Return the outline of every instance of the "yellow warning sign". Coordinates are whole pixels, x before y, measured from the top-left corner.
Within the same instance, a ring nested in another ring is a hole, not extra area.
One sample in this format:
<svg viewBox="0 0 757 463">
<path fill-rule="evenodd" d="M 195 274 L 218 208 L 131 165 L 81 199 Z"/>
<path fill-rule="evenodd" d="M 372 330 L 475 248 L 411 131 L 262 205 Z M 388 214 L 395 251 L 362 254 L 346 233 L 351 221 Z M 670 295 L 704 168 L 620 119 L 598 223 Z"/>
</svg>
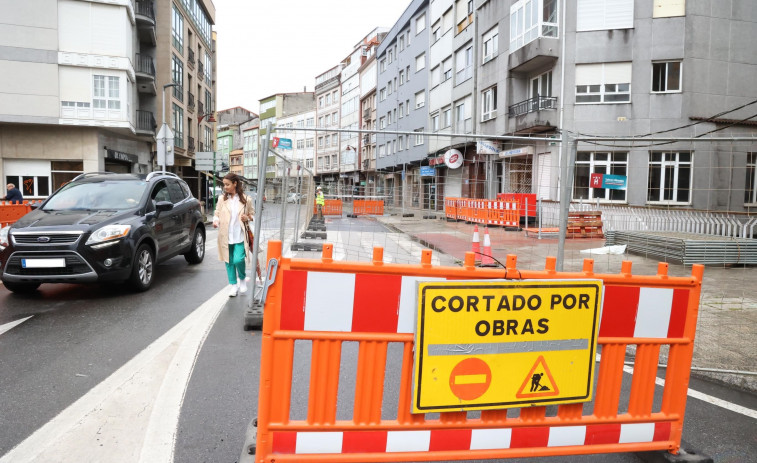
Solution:
<svg viewBox="0 0 757 463">
<path fill-rule="evenodd" d="M 490 409 L 581 402 L 591 400 L 602 289 L 602 280 L 530 280 L 526 281 L 473 281 L 419 282 L 412 412 L 417 413 L 445 411 Z"/>
</svg>

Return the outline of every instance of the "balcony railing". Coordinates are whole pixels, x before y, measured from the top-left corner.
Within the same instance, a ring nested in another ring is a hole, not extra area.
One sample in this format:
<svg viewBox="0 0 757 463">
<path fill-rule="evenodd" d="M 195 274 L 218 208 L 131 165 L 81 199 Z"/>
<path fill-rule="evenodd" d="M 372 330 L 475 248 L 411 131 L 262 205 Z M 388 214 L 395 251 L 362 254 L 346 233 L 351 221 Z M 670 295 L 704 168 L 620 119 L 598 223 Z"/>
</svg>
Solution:
<svg viewBox="0 0 757 463">
<path fill-rule="evenodd" d="M 204 115 L 205 113 L 204 109 L 204 105 L 200 100 L 198 103 L 198 114 L 200 115 Z"/>
<path fill-rule="evenodd" d="M 195 151 L 195 141 L 194 137 L 189 136 L 188 139 L 188 151 L 193 152 Z"/>
<path fill-rule="evenodd" d="M 188 48 L 188 53 L 187 64 L 190 69 L 194 69 L 195 61 L 195 54 L 193 50 L 194 49 Z"/>
<path fill-rule="evenodd" d="M 184 101 L 183 96 L 183 87 L 179 86 L 175 86 L 174 88 L 173 86 L 173 95 L 178 101 L 182 102 Z"/>
<path fill-rule="evenodd" d="M 153 132 L 157 126 L 153 113 L 149 111 L 137 110 L 137 130 L 142 131 Z"/>
<path fill-rule="evenodd" d="M 532 112 L 557 108 L 557 97 L 552 97 L 539 96 L 520 102 L 510 106 L 508 112 L 509 117 L 517 117 Z"/>
<path fill-rule="evenodd" d="M 195 107 L 195 98 L 193 93 L 189 92 L 188 91 L 187 109 L 191 111 L 193 111 Z"/>
<path fill-rule="evenodd" d="M 202 80 L 203 78 L 204 80 L 204 66 L 201 60 L 198 59 L 197 63 L 198 71 L 198 79 Z"/>
<path fill-rule="evenodd" d="M 149 56 L 138 53 L 136 55 L 136 66 L 135 72 L 137 73 L 150 75 L 154 78 L 156 73 L 155 68 L 153 57 Z"/>
<path fill-rule="evenodd" d="M 155 15 L 153 6 L 153 2 L 150 0 L 136 0 L 136 4 L 135 7 L 137 16 L 138 15 L 147 17 L 155 21 Z"/>
<path fill-rule="evenodd" d="M 199 142 L 199 151 L 201 152 L 205 152 L 205 144 L 203 142 Z"/>
</svg>

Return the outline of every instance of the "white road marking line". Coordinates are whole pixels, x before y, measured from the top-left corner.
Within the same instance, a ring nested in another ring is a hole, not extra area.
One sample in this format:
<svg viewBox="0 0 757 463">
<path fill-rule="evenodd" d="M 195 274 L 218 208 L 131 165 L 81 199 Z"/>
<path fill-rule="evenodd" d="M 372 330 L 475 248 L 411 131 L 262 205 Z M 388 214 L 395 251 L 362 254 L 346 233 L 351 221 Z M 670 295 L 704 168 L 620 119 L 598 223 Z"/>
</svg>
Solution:
<svg viewBox="0 0 757 463">
<path fill-rule="evenodd" d="M 707 394 L 688 388 L 687 395 L 694 398 L 745 416 L 752 418 L 757 419 L 757 411 Z M 635 368 L 628 366 L 624 366 L 623 369 L 625 373 L 633 374 Z M 665 383 L 664 379 L 657 377 L 655 379 L 656 384 L 664 387 Z M 596 361 L 601 361 L 601 354 L 596 354 Z"/>
<path fill-rule="evenodd" d="M 13 328 L 28 320 L 33 317 L 33 315 L 20 319 L 1 325 L 0 326 L 0 335 L 1 335 Z"/>
<path fill-rule="evenodd" d="M 187 385 L 200 348 L 220 311 L 228 300 L 226 289 L 218 292 L 167 332 L 120 368 L 6 454 L 0 457 L 0 463 L 22 463 L 55 461 L 59 463 L 90 461 L 172 463 L 179 416 Z"/>
</svg>

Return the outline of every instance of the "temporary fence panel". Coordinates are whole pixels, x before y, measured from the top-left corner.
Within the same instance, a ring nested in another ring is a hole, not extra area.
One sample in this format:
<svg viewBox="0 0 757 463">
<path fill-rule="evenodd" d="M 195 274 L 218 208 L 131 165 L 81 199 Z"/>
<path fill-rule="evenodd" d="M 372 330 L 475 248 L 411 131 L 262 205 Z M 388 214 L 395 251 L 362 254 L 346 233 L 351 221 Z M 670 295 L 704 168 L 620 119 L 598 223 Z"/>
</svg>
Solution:
<svg viewBox="0 0 757 463">
<path fill-rule="evenodd" d="M 0 201 L 0 228 L 10 225 L 14 223 L 32 210 L 31 205 L 27 200 L 20 204 L 7 201 Z"/>
<path fill-rule="evenodd" d="M 455 460 L 665 450 L 676 453 L 680 446 L 697 318 L 703 266 L 693 266 L 691 277 L 670 277 L 666 263 L 659 263 L 656 276 L 632 276 L 630 261 L 623 262 L 620 274 L 594 274 L 592 259 L 585 259 L 582 272 L 556 272 L 556 259 L 548 257 L 543 271 L 516 269 L 516 256 L 508 255 L 505 269 L 476 269 L 473 253 L 467 253 L 462 267 L 432 267 L 431 251 L 425 250 L 418 265 L 385 264 L 382 248 L 374 248 L 372 262 L 335 262 L 332 245 L 324 245 L 322 259 L 282 259 L 280 242 L 270 242 L 268 258 L 280 261 L 266 304 L 263 331 L 256 462 L 353 462 Z M 417 283 L 426 281 L 493 280 L 602 280 L 604 291 L 598 338 L 601 355 L 592 402 L 557 405 L 555 413 L 544 406 L 475 412 L 410 413 L 413 399 L 414 335 Z M 295 343 L 310 342 L 312 351 L 306 418 L 292 419 Z M 351 375 L 339 375 L 343 346 L 357 342 L 358 353 L 351 419 L 337 419 L 337 399 Z M 654 405 L 658 359 L 662 346 L 669 349 L 667 374 L 660 404 Z M 636 346 L 636 357 L 629 395 L 621 402 L 626 347 Z M 401 371 L 396 408 L 387 410 L 386 382 L 386 371 Z M 395 355 L 388 355 L 390 347 L 401 347 L 401 364 L 388 363 Z"/>
</svg>

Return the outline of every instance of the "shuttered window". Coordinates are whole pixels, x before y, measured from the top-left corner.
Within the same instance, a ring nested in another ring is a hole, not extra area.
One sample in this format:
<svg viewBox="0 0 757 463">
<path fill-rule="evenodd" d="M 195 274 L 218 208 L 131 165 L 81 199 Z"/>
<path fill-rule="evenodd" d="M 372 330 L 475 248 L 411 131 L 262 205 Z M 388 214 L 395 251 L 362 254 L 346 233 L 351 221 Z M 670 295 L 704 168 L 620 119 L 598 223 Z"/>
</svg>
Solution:
<svg viewBox="0 0 757 463">
<path fill-rule="evenodd" d="M 577 31 L 585 31 L 633 28 L 634 0 L 578 0 L 577 9 Z"/>
</svg>

